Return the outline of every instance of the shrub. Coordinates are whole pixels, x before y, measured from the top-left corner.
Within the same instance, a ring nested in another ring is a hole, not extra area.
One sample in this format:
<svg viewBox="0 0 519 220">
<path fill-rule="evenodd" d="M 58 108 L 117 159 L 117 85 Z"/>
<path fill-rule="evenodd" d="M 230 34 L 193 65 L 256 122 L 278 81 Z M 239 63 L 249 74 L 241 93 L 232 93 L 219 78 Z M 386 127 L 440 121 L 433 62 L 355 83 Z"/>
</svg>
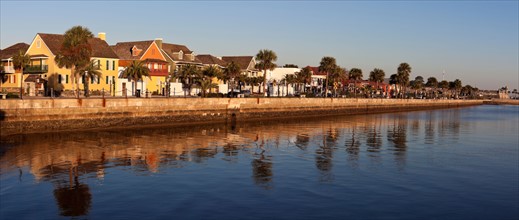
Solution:
<svg viewBox="0 0 519 220">
<path fill-rule="evenodd" d="M 7 93 L 6 98 L 19 98 L 19 94 L 15 93 Z"/>
<path fill-rule="evenodd" d="M 209 93 L 205 95 L 208 97 L 220 97 L 218 98 L 224 97 L 224 94 L 222 93 Z"/>
</svg>

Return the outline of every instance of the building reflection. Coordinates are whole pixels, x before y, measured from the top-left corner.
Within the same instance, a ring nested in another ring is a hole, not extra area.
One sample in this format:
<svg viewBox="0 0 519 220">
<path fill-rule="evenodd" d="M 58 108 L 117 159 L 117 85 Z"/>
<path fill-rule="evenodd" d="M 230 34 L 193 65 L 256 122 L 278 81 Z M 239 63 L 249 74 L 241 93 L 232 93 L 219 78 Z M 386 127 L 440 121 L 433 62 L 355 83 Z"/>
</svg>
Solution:
<svg viewBox="0 0 519 220">
<path fill-rule="evenodd" d="M 63 216 L 79 216 L 88 214 L 93 199 L 85 178 L 104 179 L 108 168 L 121 167 L 137 174 L 156 173 L 175 168 L 182 168 L 191 163 L 208 163 L 212 160 L 222 159 L 233 164 L 244 159 L 250 160 L 252 183 L 267 190 L 274 188 L 274 163 L 281 163 L 274 152 L 279 150 L 296 151 L 303 157 L 310 158 L 319 174 L 315 177 L 323 181 L 334 181 L 334 172 L 340 172 L 344 167 L 334 166 L 334 159 L 342 157 L 336 152 L 344 152 L 351 169 L 362 165 L 360 158 L 366 155 L 371 158 L 380 158 L 382 151 L 391 151 L 399 170 L 404 168 L 407 155 L 408 141 L 408 113 L 382 115 L 334 117 L 300 121 L 289 121 L 266 123 L 236 123 L 225 125 L 205 125 L 185 127 L 164 127 L 84 132 L 54 133 L 13 136 L 6 139 L 2 138 L 0 157 L 0 172 L 18 172 L 18 167 L 27 167 L 37 181 L 51 182 L 55 188 L 54 193 L 57 204 Z M 426 143 L 434 143 L 435 134 L 442 138 L 442 130 L 447 130 L 455 135 L 460 131 L 459 113 L 452 112 L 444 119 L 438 120 L 434 112 L 423 115 L 425 122 L 411 121 L 410 127 L 412 135 L 424 127 Z M 388 138 L 384 144 L 383 136 Z"/>
<path fill-rule="evenodd" d="M 425 127 L 425 132 L 424 143 L 427 144 L 434 144 L 435 133 L 436 119 L 435 112 L 431 111 L 432 112 L 427 112 Z"/>
</svg>

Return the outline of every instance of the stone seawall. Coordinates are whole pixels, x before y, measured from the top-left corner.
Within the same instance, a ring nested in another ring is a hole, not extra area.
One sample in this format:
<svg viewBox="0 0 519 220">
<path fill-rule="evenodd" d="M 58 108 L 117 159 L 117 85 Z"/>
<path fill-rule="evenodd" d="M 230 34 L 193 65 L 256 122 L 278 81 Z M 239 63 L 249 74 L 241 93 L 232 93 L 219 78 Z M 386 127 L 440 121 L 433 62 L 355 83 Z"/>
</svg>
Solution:
<svg viewBox="0 0 519 220">
<path fill-rule="evenodd" d="M 139 98 L 124 99 L 120 98 L 90 98 L 88 99 L 44 99 L 4 100 L 0 101 L 0 128 L 2 136 L 23 133 L 48 132 L 64 130 L 74 130 L 156 125 L 169 124 L 175 124 L 229 122 L 283 118 L 334 115 L 375 113 L 427 109 L 456 107 L 483 104 L 481 100 L 411 100 L 389 99 L 355 99 L 333 98 L 320 99 L 316 98 L 178 98 L 155 98 L 151 99 Z"/>
</svg>

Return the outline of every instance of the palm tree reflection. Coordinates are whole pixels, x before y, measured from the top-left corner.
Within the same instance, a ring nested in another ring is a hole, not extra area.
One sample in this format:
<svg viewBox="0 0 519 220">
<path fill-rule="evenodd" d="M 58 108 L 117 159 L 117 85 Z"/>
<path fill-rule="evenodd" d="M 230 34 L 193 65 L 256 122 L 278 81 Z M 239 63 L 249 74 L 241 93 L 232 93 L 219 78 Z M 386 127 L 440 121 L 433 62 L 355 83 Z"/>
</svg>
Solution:
<svg viewBox="0 0 519 220">
<path fill-rule="evenodd" d="M 54 195 L 55 197 L 62 216 L 82 216 L 88 214 L 91 205 L 92 197 L 88 185 L 79 183 L 77 175 L 74 177 L 73 185 L 63 187 L 59 187 L 54 190 Z"/>
<path fill-rule="evenodd" d="M 339 137 L 339 130 L 330 128 L 324 136 L 323 134 L 323 140 L 322 145 L 317 148 L 315 154 L 315 161 L 317 169 L 321 172 L 321 180 L 326 182 L 331 181 L 334 179 L 332 172 L 333 162 L 332 164 L 333 155 L 333 151 L 337 141 Z"/>
<path fill-rule="evenodd" d="M 260 151 L 262 152 L 258 154 L 256 153 L 254 156 L 254 158 L 251 163 L 252 167 L 253 175 L 253 177 L 255 184 L 265 189 L 269 189 L 273 188 L 271 183 L 273 178 L 272 163 L 272 156 L 265 156 L 264 151 Z"/>
<path fill-rule="evenodd" d="M 400 169 L 404 168 L 405 164 L 406 157 L 407 143 L 407 117 L 404 115 L 398 115 L 400 116 L 395 116 L 395 120 L 394 120 L 392 125 L 387 125 L 389 126 L 387 136 L 388 141 L 393 142 L 393 149 L 397 165 Z"/>
<path fill-rule="evenodd" d="M 272 156 L 269 155 L 265 155 L 265 141 L 262 137 L 260 140 L 259 134 L 256 134 L 255 142 L 260 143 L 257 146 L 260 151 L 259 153 L 255 152 L 254 157 L 251 163 L 252 167 L 253 177 L 255 184 L 268 190 L 272 188 L 272 183 L 273 174 L 272 167 L 273 165 L 272 160 Z"/>
<path fill-rule="evenodd" d="M 307 134 L 297 134 L 295 143 L 296 147 L 297 147 L 302 150 L 306 150 L 308 146 L 308 144 L 310 140 L 310 136 Z"/>
<path fill-rule="evenodd" d="M 358 167 L 358 163 L 360 148 L 361 144 L 359 139 L 356 135 L 356 124 L 352 125 L 351 138 L 347 139 L 346 139 L 345 143 L 346 151 L 348 154 L 348 158 L 347 158 L 352 167 Z"/>
<path fill-rule="evenodd" d="M 99 169 L 99 164 L 94 163 L 90 164 L 82 164 L 79 156 L 76 161 L 71 164 L 66 168 L 62 166 L 49 166 L 45 168 L 48 174 L 43 179 L 52 182 L 55 186 L 53 193 L 62 216 L 82 216 L 87 215 L 91 207 L 92 197 L 88 185 L 80 183 L 79 178 L 79 170 L 89 172 Z M 68 181 L 67 178 L 67 173 L 68 175 Z"/>
</svg>

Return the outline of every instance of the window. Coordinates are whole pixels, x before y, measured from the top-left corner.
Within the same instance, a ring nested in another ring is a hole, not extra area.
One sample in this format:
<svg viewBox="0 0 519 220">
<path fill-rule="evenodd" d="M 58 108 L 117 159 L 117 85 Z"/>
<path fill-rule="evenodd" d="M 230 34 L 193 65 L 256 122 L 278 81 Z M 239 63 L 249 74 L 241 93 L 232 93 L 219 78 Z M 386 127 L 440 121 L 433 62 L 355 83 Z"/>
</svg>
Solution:
<svg viewBox="0 0 519 220">
<path fill-rule="evenodd" d="M 91 78 L 91 84 L 94 84 L 95 83 L 95 79 L 92 75 L 90 78 Z"/>
<path fill-rule="evenodd" d="M 109 60 L 106 60 L 106 70 L 109 70 Z"/>
<path fill-rule="evenodd" d="M 95 78 L 96 78 L 97 84 L 100 84 L 100 79 L 97 75 Z"/>
<path fill-rule="evenodd" d="M 112 76 L 112 84 L 115 84 L 115 76 Z"/>
<path fill-rule="evenodd" d="M 36 46 L 37 48 L 41 48 L 41 40 L 37 40 L 36 42 Z"/>
<path fill-rule="evenodd" d="M 62 82 L 62 78 L 61 74 L 58 74 L 58 83 L 61 84 Z"/>
<path fill-rule="evenodd" d="M 183 59 L 183 53 L 181 50 L 179 53 L 179 59 Z"/>
<path fill-rule="evenodd" d="M 156 62 L 154 65 L 154 69 L 157 70 L 158 68 L 158 64 Z"/>
<path fill-rule="evenodd" d="M 68 84 L 69 82 L 69 77 L 70 76 L 66 75 L 66 79 L 65 83 Z"/>
<path fill-rule="evenodd" d="M 106 76 L 106 84 L 109 84 L 109 76 Z"/>
<path fill-rule="evenodd" d="M 115 70 L 115 60 L 113 60 L 112 63 L 112 70 Z"/>
</svg>

